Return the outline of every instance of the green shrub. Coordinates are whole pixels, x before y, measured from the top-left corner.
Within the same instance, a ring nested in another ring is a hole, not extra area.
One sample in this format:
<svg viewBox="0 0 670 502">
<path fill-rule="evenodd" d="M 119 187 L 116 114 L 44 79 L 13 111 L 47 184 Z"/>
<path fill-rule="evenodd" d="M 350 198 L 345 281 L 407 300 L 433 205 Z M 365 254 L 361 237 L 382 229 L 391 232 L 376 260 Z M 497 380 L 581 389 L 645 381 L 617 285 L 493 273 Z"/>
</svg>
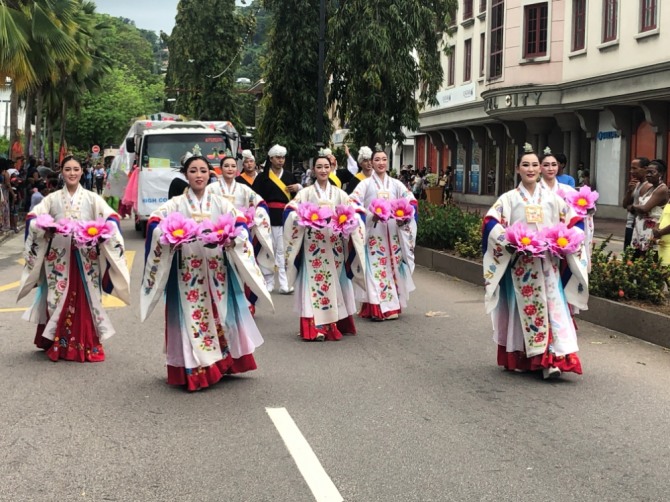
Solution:
<svg viewBox="0 0 670 502">
<path fill-rule="evenodd" d="M 417 245 L 438 249 L 454 250 L 460 241 L 463 248 L 481 246 L 481 230 L 482 218 L 478 213 L 467 212 L 454 205 L 437 206 L 424 201 L 419 201 L 419 222 L 417 232 Z M 481 247 L 479 247 L 479 252 L 469 257 L 481 256 Z M 467 251 L 469 253 L 473 253 L 472 249 Z"/>
<path fill-rule="evenodd" d="M 662 304 L 666 299 L 666 290 L 670 282 L 670 267 L 661 264 L 657 253 L 653 251 L 647 253 L 645 257 L 633 258 L 633 249 L 629 247 L 619 256 L 605 249 L 609 241 L 608 239 L 593 247 L 591 272 L 589 276 L 589 288 L 590 294 L 600 297 L 615 300 L 627 299 L 645 301 L 655 304 Z"/>
</svg>

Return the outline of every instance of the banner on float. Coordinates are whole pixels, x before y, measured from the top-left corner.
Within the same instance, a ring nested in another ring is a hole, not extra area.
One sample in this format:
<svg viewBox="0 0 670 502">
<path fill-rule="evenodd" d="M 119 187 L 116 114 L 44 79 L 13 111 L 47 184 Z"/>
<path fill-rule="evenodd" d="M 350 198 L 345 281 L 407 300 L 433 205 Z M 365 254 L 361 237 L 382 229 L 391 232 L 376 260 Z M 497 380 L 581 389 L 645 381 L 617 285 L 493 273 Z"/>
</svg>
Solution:
<svg viewBox="0 0 670 502">
<path fill-rule="evenodd" d="M 144 168 L 139 172 L 138 185 L 138 211 L 141 216 L 147 217 L 168 200 L 168 195 L 170 184 L 174 178 L 180 176 L 178 172 L 174 170 L 161 168 L 155 169 L 150 169 Z"/>
</svg>

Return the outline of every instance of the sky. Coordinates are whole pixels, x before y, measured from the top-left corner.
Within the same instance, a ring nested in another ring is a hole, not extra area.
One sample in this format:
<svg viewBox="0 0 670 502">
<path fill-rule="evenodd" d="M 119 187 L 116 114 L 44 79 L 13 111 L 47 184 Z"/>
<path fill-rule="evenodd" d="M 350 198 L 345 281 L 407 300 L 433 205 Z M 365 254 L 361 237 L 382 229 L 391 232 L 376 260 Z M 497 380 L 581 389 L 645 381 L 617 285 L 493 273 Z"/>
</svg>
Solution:
<svg viewBox="0 0 670 502">
<path fill-rule="evenodd" d="M 93 0 L 97 7 L 98 12 L 109 14 L 115 17 L 121 17 L 133 20 L 138 28 L 155 31 L 157 33 L 161 30 L 169 34 L 174 26 L 177 7 L 179 0 Z M 240 5 L 239 1 L 235 2 Z"/>
<path fill-rule="evenodd" d="M 159 32 L 161 30 L 169 34 L 173 28 L 179 0 L 93 0 L 97 7 L 98 12 L 109 14 L 115 17 L 123 17 L 133 20 L 138 28 Z"/>
</svg>

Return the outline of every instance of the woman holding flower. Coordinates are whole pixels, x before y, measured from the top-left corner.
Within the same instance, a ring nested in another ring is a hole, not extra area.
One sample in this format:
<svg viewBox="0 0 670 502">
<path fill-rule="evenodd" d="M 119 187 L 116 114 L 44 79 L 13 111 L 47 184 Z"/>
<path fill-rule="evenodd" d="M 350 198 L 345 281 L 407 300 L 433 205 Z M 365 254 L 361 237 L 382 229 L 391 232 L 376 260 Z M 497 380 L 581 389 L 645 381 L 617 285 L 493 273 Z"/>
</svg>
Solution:
<svg viewBox="0 0 670 502">
<path fill-rule="evenodd" d="M 364 268 L 360 260 L 364 255 L 364 225 L 346 193 L 329 182 L 330 166 L 327 156 L 318 156 L 314 162 L 315 183 L 301 190 L 285 209 L 284 239 L 289 287 L 295 283 L 296 300 L 300 314 L 300 336 L 305 340 L 339 340 L 343 335 L 355 335 L 356 330 L 353 318 L 356 308 L 352 278 L 364 287 Z"/>
<path fill-rule="evenodd" d="M 362 304 L 359 316 L 377 321 L 397 319 L 402 308 L 406 308 L 409 294 L 415 287 L 411 276 L 414 270 L 414 250 L 417 226 L 416 217 L 416 199 L 403 183 L 390 177 L 387 172 L 388 159 L 384 151 L 373 152 L 371 160 L 373 171 L 370 177 L 361 181 L 351 194 L 352 200 L 366 212 L 366 286 L 365 290 L 357 293 Z M 404 205 L 393 212 L 391 205 Z"/>
<path fill-rule="evenodd" d="M 222 177 L 218 181 L 207 186 L 207 191 L 228 200 L 235 208 L 243 213 L 247 220 L 247 225 L 257 262 L 262 270 L 268 270 L 274 267 L 274 256 L 268 207 L 264 200 L 248 186 L 236 180 L 237 163 L 234 157 L 224 157 L 220 163 Z M 252 313 L 255 313 L 255 305 L 257 298 L 248 288 L 246 292 Z"/>
<path fill-rule="evenodd" d="M 537 156 L 527 144 L 526 151 L 518 160 L 516 171 L 522 180 L 517 188 L 502 195 L 488 212 L 484 220 L 483 246 L 484 252 L 484 276 L 486 284 L 486 310 L 493 316 L 494 340 L 498 346 L 498 364 L 509 370 L 542 370 L 544 378 L 557 378 L 563 371 L 581 373 L 575 328 L 568 304 L 585 310 L 588 299 L 587 259 L 583 244 L 582 221 L 563 199 L 537 182 L 541 166 Z M 561 260 L 567 261 L 567 268 L 561 273 Z"/>
<path fill-rule="evenodd" d="M 579 191 L 567 184 L 560 183 L 557 178 L 559 168 L 559 164 L 556 158 L 548 147 L 546 147 L 540 160 L 542 177 L 541 183 L 544 188 L 558 195 L 562 198 L 574 209 L 578 216 L 583 216 L 585 237 L 584 244 L 589 262 L 587 268 L 590 272 L 590 261 L 594 231 L 594 224 L 595 202 L 598 197 L 598 193 L 593 191 L 587 186 L 581 187 Z"/>
<path fill-rule="evenodd" d="M 168 374 L 168 384 L 185 386 L 190 392 L 217 383 L 225 374 L 245 372 L 256 368 L 253 351 L 264 342 L 249 311 L 242 286 L 246 283 L 256 295 L 265 297 L 271 303 L 249 241 L 245 217 L 227 200 L 206 190 L 210 174 L 209 162 L 203 156 L 192 156 L 185 161 L 182 171 L 190 185 L 184 194 L 172 198 L 153 213 L 148 224 L 145 268 L 141 293 L 141 320 L 145 321 L 165 292 L 166 304 L 165 338 Z"/>
<path fill-rule="evenodd" d="M 129 289 L 129 275 L 124 255 L 124 242 L 118 226 L 119 217 L 99 195 L 85 189 L 79 182 L 83 173 L 81 164 L 71 156 L 64 158 L 62 169 L 65 187 L 46 196 L 27 216 L 24 258 L 26 262 L 17 298 L 24 298 L 35 286 L 39 289 L 35 302 L 23 318 L 39 324 L 34 344 L 46 351 L 49 358 L 55 361 L 62 359 L 84 362 L 104 361 L 105 355 L 101 342 L 116 333 L 102 305 L 102 291 L 112 294 L 128 304 L 130 300 Z"/>
</svg>

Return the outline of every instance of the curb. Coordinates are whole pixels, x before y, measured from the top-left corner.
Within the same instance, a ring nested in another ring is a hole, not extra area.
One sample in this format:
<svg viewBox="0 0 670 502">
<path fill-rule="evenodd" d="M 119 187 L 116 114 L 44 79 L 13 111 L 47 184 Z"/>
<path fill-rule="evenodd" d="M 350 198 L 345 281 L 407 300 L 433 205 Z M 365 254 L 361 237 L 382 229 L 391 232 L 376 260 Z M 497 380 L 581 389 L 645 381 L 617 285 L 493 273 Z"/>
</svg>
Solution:
<svg viewBox="0 0 670 502">
<path fill-rule="evenodd" d="M 17 227 L 19 230 L 19 232 L 14 232 L 12 231 L 6 232 L 0 235 L 0 246 L 5 242 L 13 238 L 17 235 L 21 235 L 24 233 L 25 225 L 23 222 L 19 224 L 18 223 Z"/>
<path fill-rule="evenodd" d="M 576 315 L 579 319 L 670 349 L 670 337 L 664 335 L 670 323 L 670 316 L 590 295 L 589 302 L 589 309 Z M 481 263 L 475 262 L 440 251 L 417 246 L 415 250 L 415 263 L 422 266 L 479 286 L 484 286 Z"/>
</svg>

